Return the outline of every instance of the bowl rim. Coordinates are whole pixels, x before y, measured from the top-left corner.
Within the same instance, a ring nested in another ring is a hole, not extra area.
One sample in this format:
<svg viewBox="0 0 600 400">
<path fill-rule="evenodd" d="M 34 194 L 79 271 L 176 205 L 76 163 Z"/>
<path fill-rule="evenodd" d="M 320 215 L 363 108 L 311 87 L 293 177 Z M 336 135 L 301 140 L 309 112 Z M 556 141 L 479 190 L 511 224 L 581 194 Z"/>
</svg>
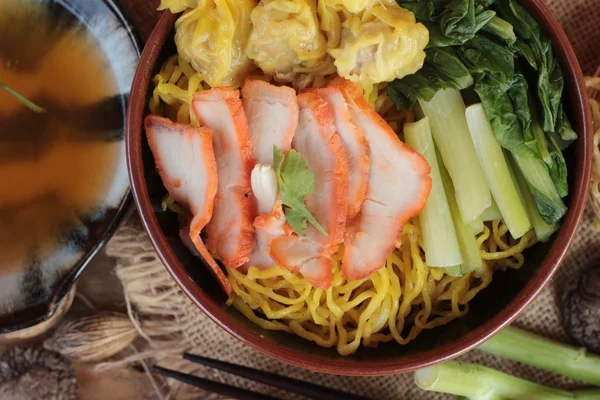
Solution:
<svg viewBox="0 0 600 400">
<path fill-rule="evenodd" d="M 563 30 L 542 0 L 519 0 L 545 29 L 545 35 L 551 39 L 555 53 L 564 67 L 565 88 L 571 88 L 569 98 L 574 101 L 573 110 L 581 124 L 580 136 L 576 141 L 576 157 L 570 207 L 553 245 L 540 266 L 521 291 L 495 316 L 456 340 L 424 352 L 386 360 L 357 360 L 350 358 L 327 358 L 284 346 L 269 340 L 249 328 L 234 324 L 224 307 L 200 289 L 188 274 L 163 235 L 151 203 L 145 181 L 141 147 L 142 137 L 142 123 L 145 112 L 149 84 L 164 42 L 171 32 L 176 16 L 166 10 L 161 16 L 150 37 L 144 50 L 133 82 L 127 117 L 126 146 L 128 166 L 133 196 L 141 216 L 142 223 L 161 261 L 183 291 L 210 319 L 239 340 L 262 353 L 283 362 L 314 371 L 347 376 L 378 376 L 409 372 L 454 358 L 474 348 L 511 323 L 532 301 L 548 283 L 560 265 L 573 239 L 585 209 L 592 168 L 592 129 L 591 114 L 582 72 L 574 52 Z"/>
<path fill-rule="evenodd" d="M 53 317 L 66 296 L 90 263 L 103 249 L 115 233 L 123 220 L 127 219 L 134 210 L 131 187 L 128 187 L 124 194 L 109 223 L 102 235 L 77 262 L 72 265 L 68 273 L 58 281 L 49 299 L 39 305 L 21 310 L 11 314 L 0 316 L 0 334 L 6 334 L 32 327 L 48 320 Z M 140 41 L 131 24 L 117 5 L 114 0 L 101 0 L 125 29 L 135 51 L 135 55 L 138 61 L 141 55 Z M 121 94 L 124 105 L 128 105 L 128 93 Z M 123 126 L 126 141 L 127 122 L 125 119 Z"/>
</svg>

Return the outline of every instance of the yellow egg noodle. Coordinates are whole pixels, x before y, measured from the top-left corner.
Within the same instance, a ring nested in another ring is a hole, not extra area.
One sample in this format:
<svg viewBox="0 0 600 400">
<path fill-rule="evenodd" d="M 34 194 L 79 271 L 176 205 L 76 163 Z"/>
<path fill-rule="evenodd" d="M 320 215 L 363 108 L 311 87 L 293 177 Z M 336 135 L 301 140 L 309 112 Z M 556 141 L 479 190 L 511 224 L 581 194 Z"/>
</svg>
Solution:
<svg viewBox="0 0 600 400">
<path fill-rule="evenodd" d="M 293 333 L 324 347 L 335 347 L 341 355 L 353 354 L 361 344 L 367 347 L 394 340 L 400 344 L 406 344 L 417 337 L 422 330 L 434 328 L 466 315 L 470 301 L 490 283 L 494 270 L 510 268 L 519 269 L 524 263 L 523 251 L 538 242 L 533 229 L 516 241 L 511 237 L 505 224 L 501 221 L 487 222 L 476 240 L 485 264 L 484 269 L 456 277 L 444 274 L 443 269 L 426 266 L 418 217 L 404 225 L 401 237 L 402 246 L 389 255 L 385 266 L 367 278 L 357 281 L 348 281 L 341 276 L 342 246 L 333 258 L 334 274 L 332 286 L 326 290 L 313 287 L 299 275 L 277 266 L 262 271 L 252 266 L 246 275 L 234 269 L 228 269 L 228 276 L 234 291 L 229 303 L 253 322 L 266 329 Z M 176 55 L 168 59 L 154 79 L 155 88 L 150 101 L 150 111 L 168 117 L 179 122 L 198 126 L 198 122 L 190 106 L 194 92 L 210 88 L 192 66 Z M 377 84 L 365 92 L 365 97 L 398 133 L 403 124 L 414 119 L 412 111 L 398 111 L 386 93 L 385 84 Z M 330 77 L 315 80 L 313 86 L 322 86 Z M 256 77 L 270 81 L 274 78 L 264 74 Z"/>
</svg>

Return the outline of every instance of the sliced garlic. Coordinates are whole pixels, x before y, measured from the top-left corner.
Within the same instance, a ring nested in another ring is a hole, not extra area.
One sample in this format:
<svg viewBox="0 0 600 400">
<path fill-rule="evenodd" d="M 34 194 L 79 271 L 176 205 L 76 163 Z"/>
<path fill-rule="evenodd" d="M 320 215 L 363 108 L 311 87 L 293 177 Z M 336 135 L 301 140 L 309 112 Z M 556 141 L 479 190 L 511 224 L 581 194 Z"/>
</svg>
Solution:
<svg viewBox="0 0 600 400">
<path fill-rule="evenodd" d="M 256 164 L 251 173 L 251 187 L 257 202 L 259 214 L 271 214 L 277 197 L 278 186 L 275 172 L 272 166 L 267 164 Z"/>
</svg>

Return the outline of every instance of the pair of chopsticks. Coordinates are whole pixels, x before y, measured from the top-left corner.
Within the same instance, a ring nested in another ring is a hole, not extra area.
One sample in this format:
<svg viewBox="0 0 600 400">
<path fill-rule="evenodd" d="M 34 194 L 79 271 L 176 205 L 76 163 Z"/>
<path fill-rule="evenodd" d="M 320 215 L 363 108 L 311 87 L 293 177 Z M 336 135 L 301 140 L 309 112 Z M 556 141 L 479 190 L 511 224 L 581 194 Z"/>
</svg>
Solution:
<svg viewBox="0 0 600 400">
<path fill-rule="evenodd" d="M 368 398 L 339 391 L 307 382 L 226 362 L 187 353 L 184 353 L 183 358 L 189 361 L 222 371 L 309 398 L 317 400 L 368 400 Z M 274 397 L 199 377 L 164 368 L 156 365 L 153 370 L 159 374 L 197 387 L 209 392 L 241 400 L 279 400 Z"/>
</svg>

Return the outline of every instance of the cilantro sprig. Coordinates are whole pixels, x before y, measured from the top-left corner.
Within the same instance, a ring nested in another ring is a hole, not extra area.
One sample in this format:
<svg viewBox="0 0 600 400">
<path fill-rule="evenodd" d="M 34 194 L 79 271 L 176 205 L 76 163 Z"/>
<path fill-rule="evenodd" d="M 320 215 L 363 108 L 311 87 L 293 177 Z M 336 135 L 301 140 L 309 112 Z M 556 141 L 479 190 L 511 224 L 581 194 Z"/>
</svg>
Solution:
<svg viewBox="0 0 600 400">
<path fill-rule="evenodd" d="M 287 221 L 290 225 L 299 235 L 304 236 L 304 232 L 309 222 L 320 232 L 324 235 L 327 235 L 327 231 L 323 228 L 306 207 L 304 203 L 305 196 L 314 192 L 315 188 L 315 181 L 314 174 L 309 171 L 306 161 L 302 158 L 301 154 L 293 150 L 284 155 L 281 149 L 275 146 L 273 151 L 275 172 Z"/>
</svg>

